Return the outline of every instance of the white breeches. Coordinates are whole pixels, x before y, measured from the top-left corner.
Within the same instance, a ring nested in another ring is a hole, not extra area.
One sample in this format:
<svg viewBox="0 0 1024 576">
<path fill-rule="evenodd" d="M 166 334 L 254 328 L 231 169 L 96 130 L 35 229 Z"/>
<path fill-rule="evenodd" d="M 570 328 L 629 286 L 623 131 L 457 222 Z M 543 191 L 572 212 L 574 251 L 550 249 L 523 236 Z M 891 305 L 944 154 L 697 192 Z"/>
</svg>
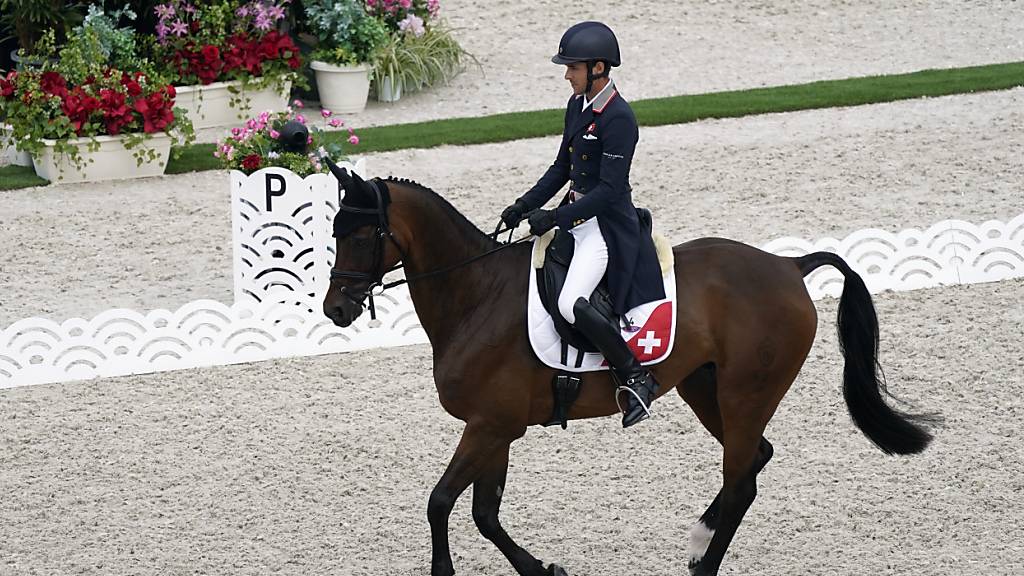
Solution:
<svg viewBox="0 0 1024 576">
<path fill-rule="evenodd" d="M 576 323 L 573 308 L 579 297 L 588 299 L 605 274 L 608 262 L 607 246 L 599 228 L 597 217 L 594 217 L 568 231 L 574 236 L 574 253 L 568 269 L 567 276 L 558 301 L 558 308 L 563 318 L 571 324 Z"/>
</svg>

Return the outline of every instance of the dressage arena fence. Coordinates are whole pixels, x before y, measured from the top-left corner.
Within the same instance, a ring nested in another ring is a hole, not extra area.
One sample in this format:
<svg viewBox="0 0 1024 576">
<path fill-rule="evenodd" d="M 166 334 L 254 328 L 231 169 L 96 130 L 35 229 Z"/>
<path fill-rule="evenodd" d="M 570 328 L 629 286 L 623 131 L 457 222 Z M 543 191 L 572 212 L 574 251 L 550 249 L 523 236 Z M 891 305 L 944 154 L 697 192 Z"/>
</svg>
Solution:
<svg viewBox="0 0 1024 576">
<path fill-rule="evenodd" d="M 247 176 L 239 172 L 231 173 L 234 276 L 234 303 L 230 305 L 210 300 L 193 301 L 173 311 L 161 309 L 144 312 L 123 309 L 107 310 L 90 319 L 73 318 L 60 322 L 34 317 L 18 321 L 0 332 L 0 388 L 258 361 L 428 342 L 404 285 L 376 297 L 377 322 L 363 315 L 351 326 L 340 330 L 322 315 L 321 304 L 334 254 L 332 219 L 339 205 L 338 186 L 334 175 L 318 174 L 303 179 L 284 169 L 268 168 Z M 815 241 L 784 237 L 767 243 L 763 250 L 792 257 L 815 251 L 831 251 L 840 255 L 861 275 L 872 293 L 994 281 L 1024 277 L 1024 217 L 1023 213 L 1008 222 L 990 221 L 977 225 L 959 220 L 945 220 L 923 230 L 909 229 L 894 233 L 877 229 L 859 230 L 842 239 L 826 238 Z M 805 278 L 812 298 L 840 295 L 843 279 L 839 272 L 824 266 Z M 365 176 L 363 163 L 347 166 Z"/>
</svg>

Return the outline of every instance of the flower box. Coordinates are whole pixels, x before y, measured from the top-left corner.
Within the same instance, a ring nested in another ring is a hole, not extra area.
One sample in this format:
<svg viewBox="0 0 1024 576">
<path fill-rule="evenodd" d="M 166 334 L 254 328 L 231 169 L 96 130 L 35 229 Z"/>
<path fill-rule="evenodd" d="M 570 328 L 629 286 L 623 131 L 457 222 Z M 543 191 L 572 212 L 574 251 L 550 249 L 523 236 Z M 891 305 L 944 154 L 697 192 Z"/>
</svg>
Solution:
<svg viewBox="0 0 1024 576">
<path fill-rule="evenodd" d="M 135 178 L 162 175 L 167 165 L 173 138 L 164 133 L 154 133 L 138 146 L 155 151 L 157 160 L 138 165 L 132 149 L 124 147 L 124 136 L 96 136 L 95 140 L 99 143 L 99 150 L 89 151 L 90 138 L 80 138 L 68 141 L 78 148 L 81 157 L 86 163 L 80 170 L 65 156 L 54 153 L 54 140 L 42 139 L 45 147 L 39 157 L 32 159 L 36 174 L 52 183 L 70 183 Z"/>
<path fill-rule="evenodd" d="M 249 89 L 242 91 L 242 81 L 237 80 L 226 82 L 216 82 L 206 85 L 176 86 L 177 93 L 175 106 L 185 109 L 188 117 L 192 122 L 194 129 L 230 125 L 237 125 L 240 121 L 266 110 L 277 112 L 286 109 L 292 82 L 272 83 L 265 88 L 257 90 Z M 231 106 L 234 99 L 238 107 Z M 228 88 L 233 88 L 239 92 L 234 93 Z"/>
</svg>

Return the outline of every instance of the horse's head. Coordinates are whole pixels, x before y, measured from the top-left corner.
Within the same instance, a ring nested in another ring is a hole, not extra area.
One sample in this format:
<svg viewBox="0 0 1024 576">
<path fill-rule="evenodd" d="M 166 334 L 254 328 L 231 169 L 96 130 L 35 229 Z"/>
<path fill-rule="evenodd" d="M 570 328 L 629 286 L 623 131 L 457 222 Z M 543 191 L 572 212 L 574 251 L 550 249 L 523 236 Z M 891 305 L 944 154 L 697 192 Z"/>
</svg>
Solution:
<svg viewBox="0 0 1024 576">
<path fill-rule="evenodd" d="M 347 327 L 363 312 L 363 304 L 373 288 L 379 285 L 384 274 L 402 260 L 402 252 L 391 231 L 388 215 L 390 192 L 386 184 L 378 179 L 368 182 L 327 160 L 328 166 L 339 182 L 339 186 L 345 193 L 333 223 L 336 246 L 336 259 L 331 272 L 330 284 L 323 303 L 324 314 L 338 326 Z"/>
</svg>

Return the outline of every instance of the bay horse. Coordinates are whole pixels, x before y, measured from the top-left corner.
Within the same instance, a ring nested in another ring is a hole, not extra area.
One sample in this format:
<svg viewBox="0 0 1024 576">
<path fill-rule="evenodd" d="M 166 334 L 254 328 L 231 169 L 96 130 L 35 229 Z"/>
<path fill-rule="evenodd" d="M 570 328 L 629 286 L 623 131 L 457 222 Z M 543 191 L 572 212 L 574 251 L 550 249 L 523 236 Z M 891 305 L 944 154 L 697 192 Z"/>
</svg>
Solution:
<svg viewBox="0 0 1024 576">
<path fill-rule="evenodd" d="M 330 163 L 345 195 L 335 220 L 336 258 L 322 310 L 337 326 L 347 327 L 363 312 L 366 299 L 388 271 L 402 263 L 418 318 L 433 348 L 433 374 L 441 406 L 466 426 L 448 467 L 428 497 L 427 514 L 432 536 L 431 576 L 450 576 L 455 573 L 449 549 L 448 520 L 458 496 L 473 485 L 472 515 L 481 534 L 497 546 L 520 576 L 558 576 L 568 574 L 558 564 L 544 564 L 512 540 L 498 520 L 511 446 L 530 426 L 546 423 L 553 411 L 552 371 L 535 357 L 527 338 L 527 283 L 532 281 L 530 244 L 500 244 L 476 227 L 438 194 L 411 181 L 394 179 L 365 181 Z M 674 388 L 723 448 L 722 489 L 691 530 L 690 573 L 703 576 L 717 574 L 726 550 L 756 494 L 756 476 L 772 457 L 773 446 L 762 436 L 767 424 L 802 366 L 815 338 L 818 317 L 802 278 L 823 264 L 837 267 L 845 277 L 836 321 L 844 357 L 843 394 L 855 425 L 886 454 L 920 453 L 931 441 L 927 415 L 911 415 L 890 407 L 882 397 L 887 393 L 878 362 L 878 322 L 870 294 L 861 278 L 837 254 L 818 252 L 795 258 L 776 256 L 735 241 L 707 237 L 673 247 L 678 300 L 676 347 L 667 359 L 651 368 L 662 396 Z M 617 414 L 612 378 L 606 371 L 585 373 L 579 397 L 567 416 L 572 420 Z"/>
</svg>

